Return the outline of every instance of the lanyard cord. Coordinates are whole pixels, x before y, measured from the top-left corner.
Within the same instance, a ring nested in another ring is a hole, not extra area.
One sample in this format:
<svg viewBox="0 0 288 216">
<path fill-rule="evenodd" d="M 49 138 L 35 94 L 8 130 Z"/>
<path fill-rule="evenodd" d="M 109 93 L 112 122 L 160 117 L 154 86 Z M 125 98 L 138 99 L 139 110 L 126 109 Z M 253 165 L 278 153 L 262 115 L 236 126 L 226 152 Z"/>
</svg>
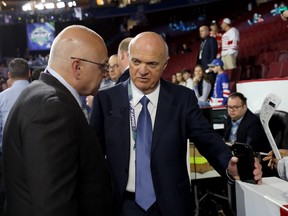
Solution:
<svg viewBox="0 0 288 216">
<path fill-rule="evenodd" d="M 133 105 L 133 98 L 130 80 L 128 83 L 128 95 L 130 107 L 130 119 L 132 131 L 133 136 L 132 136 L 134 141 L 134 145 L 133 149 L 135 150 L 136 146 L 135 144 L 136 144 L 137 126 L 136 127 L 135 111 Z"/>
</svg>

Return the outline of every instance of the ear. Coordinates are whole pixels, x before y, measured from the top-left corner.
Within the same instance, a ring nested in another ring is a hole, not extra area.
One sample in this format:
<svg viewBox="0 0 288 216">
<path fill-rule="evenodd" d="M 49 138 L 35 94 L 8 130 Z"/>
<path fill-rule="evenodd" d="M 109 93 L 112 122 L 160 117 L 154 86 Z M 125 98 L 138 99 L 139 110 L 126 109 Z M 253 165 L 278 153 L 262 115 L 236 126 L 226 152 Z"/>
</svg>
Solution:
<svg viewBox="0 0 288 216">
<path fill-rule="evenodd" d="M 126 52 L 122 51 L 121 50 L 120 56 L 120 60 L 124 60 L 125 58 L 125 56 Z"/>
<path fill-rule="evenodd" d="M 77 80 L 79 80 L 81 76 L 81 71 L 82 73 L 81 69 L 81 65 L 79 60 L 75 59 L 74 61 L 73 59 L 72 65 L 71 65 L 73 73 L 73 77 Z"/>
<path fill-rule="evenodd" d="M 169 58 L 168 58 L 164 64 L 163 69 L 165 69 L 166 68 L 168 64 Z"/>
</svg>

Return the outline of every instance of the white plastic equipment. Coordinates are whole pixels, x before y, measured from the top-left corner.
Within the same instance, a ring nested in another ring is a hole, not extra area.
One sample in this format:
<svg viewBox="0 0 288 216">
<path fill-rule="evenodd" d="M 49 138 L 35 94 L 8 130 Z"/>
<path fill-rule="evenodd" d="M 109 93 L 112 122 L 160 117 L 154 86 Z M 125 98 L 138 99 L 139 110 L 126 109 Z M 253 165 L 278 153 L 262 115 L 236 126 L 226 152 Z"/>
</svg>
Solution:
<svg viewBox="0 0 288 216">
<path fill-rule="evenodd" d="M 271 118 L 274 112 L 278 106 L 281 102 L 281 99 L 277 96 L 273 94 L 268 94 L 264 100 L 261 108 L 260 115 L 260 119 L 263 127 L 275 156 L 277 159 L 281 159 L 281 156 L 279 152 L 278 148 L 272 135 L 269 126 L 269 121 Z"/>
</svg>

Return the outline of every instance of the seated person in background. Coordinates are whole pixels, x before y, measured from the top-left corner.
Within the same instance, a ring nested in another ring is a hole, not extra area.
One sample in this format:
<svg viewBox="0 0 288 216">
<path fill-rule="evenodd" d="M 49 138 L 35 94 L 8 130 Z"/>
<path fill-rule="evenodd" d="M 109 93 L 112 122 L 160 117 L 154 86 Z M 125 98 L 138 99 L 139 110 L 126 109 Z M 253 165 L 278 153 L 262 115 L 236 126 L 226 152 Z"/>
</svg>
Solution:
<svg viewBox="0 0 288 216">
<path fill-rule="evenodd" d="M 280 10 L 277 3 L 276 4 L 275 2 L 274 7 L 270 12 L 273 16 L 275 16 L 279 14 L 280 14 Z"/>
<path fill-rule="evenodd" d="M 192 90 L 193 90 L 194 86 L 193 88 L 193 81 L 191 77 L 191 70 L 189 69 L 183 69 L 182 73 L 183 79 L 184 79 L 186 83 L 186 87 Z"/>
<path fill-rule="evenodd" d="M 222 60 L 217 58 L 212 61 L 213 62 L 207 65 L 211 67 L 213 72 L 217 73 L 216 80 L 214 86 L 212 97 L 211 97 L 209 102 L 203 102 L 199 101 L 199 105 L 200 107 L 211 106 L 224 106 L 227 104 L 227 100 L 230 94 L 229 82 L 229 78 L 228 76 L 223 69 L 224 64 Z"/>
<path fill-rule="evenodd" d="M 279 177 L 284 180 L 288 181 L 288 149 L 279 149 L 280 154 L 282 157 L 280 160 L 274 157 L 273 155 L 273 151 L 270 151 L 267 156 L 263 158 L 263 161 L 267 161 L 269 160 L 268 166 L 272 169 L 277 169 Z"/>
<path fill-rule="evenodd" d="M 108 71 L 108 76 L 102 80 L 99 90 L 104 90 L 113 87 L 116 83 L 119 78 L 122 74 L 118 63 L 118 54 L 114 54 L 109 57 L 108 64 L 107 73 Z M 86 97 L 86 99 L 84 101 L 85 107 L 87 110 L 89 114 L 92 106 L 94 96 L 90 95 Z"/>
<path fill-rule="evenodd" d="M 176 74 L 172 74 L 171 78 L 171 82 L 177 84 L 178 84 L 178 82 L 176 78 Z"/>
<path fill-rule="evenodd" d="M 186 43 L 183 43 L 182 45 L 181 54 L 188 53 L 190 53 L 192 50 L 188 47 Z"/>
<path fill-rule="evenodd" d="M 287 10 L 288 9 L 285 3 L 283 2 L 281 2 L 279 6 L 279 8 L 280 14 Z"/>
<path fill-rule="evenodd" d="M 196 65 L 194 69 L 193 80 L 194 91 L 198 101 L 206 102 L 209 100 L 211 89 L 211 82 L 208 76 L 204 71 L 203 67 L 200 65 Z"/>
<path fill-rule="evenodd" d="M 226 120 L 224 124 L 224 135 L 223 137 L 226 142 L 232 142 L 230 143 L 239 142 L 249 144 L 252 148 L 254 152 L 267 152 L 271 151 L 270 145 L 264 130 L 260 121 L 260 118 L 251 112 L 247 107 L 247 98 L 242 94 L 238 92 L 234 92 L 229 96 L 227 104 L 227 111 L 228 115 Z M 263 172 L 265 176 L 275 175 L 275 172 L 270 172 L 272 171 L 267 168 L 267 164 L 263 164 Z"/>
<path fill-rule="evenodd" d="M 248 109 L 247 104 L 247 98 L 243 94 L 238 92 L 234 92 L 229 96 L 227 104 L 227 112 L 228 116 L 224 124 L 224 140 L 232 143 L 236 142 L 247 143 L 252 147 L 255 152 L 269 152 L 271 149 L 270 145 L 264 130 L 260 121 L 259 117 L 254 114 Z"/>
<path fill-rule="evenodd" d="M 186 82 L 183 77 L 182 72 L 183 71 L 179 71 L 177 72 L 176 73 L 176 79 L 179 85 L 186 86 Z"/>
<path fill-rule="evenodd" d="M 249 18 L 247 21 L 249 25 L 251 25 L 262 22 L 265 20 L 263 19 L 261 14 L 255 13 L 254 12 L 253 17 L 251 20 Z"/>
<path fill-rule="evenodd" d="M 108 74 L 106 78 L 102 80 L 99 91 L 100 90 L 103 90 L 114 86 L 121 75 L 122 74 L 119 67 L 118 60 L 118 55 L 116 54 L 109 56 L 108 64 L 109 66 L 107 69 Z"/>
</svg>

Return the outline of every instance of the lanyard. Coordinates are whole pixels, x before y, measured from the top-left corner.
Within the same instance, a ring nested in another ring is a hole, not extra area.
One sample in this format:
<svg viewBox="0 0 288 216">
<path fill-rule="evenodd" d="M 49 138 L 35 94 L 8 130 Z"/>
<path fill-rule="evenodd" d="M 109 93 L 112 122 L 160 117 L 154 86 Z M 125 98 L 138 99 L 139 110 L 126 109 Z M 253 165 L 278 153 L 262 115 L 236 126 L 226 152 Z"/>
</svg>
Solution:
<svg viewBox="0 0 288 216">
<path fill-rule="evenodd" d="M 136 143 L 136 137 L 137 131 L 136 133 L 137 128 L 136 126 L 135 111 L 133 107 L 133 97 L 131 87 L 131 83 L 129 82 L 131 82 L 129 79 L 128 86 L 128 95 L 130 107 L 130 119 L 133 137 L 134 142 L 135 143 Z M 135 145 L 134 143 L 134 145 L 134 150 L 136 146 Z"/>
</svg>

